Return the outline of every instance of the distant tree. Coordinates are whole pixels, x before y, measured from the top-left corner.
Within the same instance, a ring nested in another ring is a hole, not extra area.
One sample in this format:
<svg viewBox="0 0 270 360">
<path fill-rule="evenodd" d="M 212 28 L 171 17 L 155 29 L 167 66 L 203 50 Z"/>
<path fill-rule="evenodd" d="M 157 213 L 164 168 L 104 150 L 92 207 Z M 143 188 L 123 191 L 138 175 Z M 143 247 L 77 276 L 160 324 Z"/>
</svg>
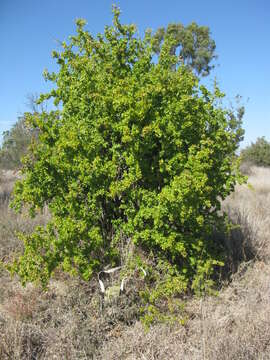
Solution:
<svg viewBox="0 0 270 360">
<path fill-rule="evenodd" d="M 213 67 L 210 62 L 217 57 L 214 52 L 216 47 L 215 42 L 210 36 L 210 29 L 206 26 L 200 26 L 193 22 L 186 27 L 180 23 L 171 23 L 165 28 L 163 27 L 158 29 L 153 35 L 153 39 L 154 51 L 159 55 L 163 44 L 166 39 L 171 38 L 170 55 L 177 55 L 182 62 L 197 73 L 197 75 L 207 76 Z"/>
<path fill-rule="evenodd" d="M 6 169 L 15 169 L 21 166 L 21 159 L 26 153 L 29 145 L 31 141 L 32 134 L 31 130 L 27 126 L 25 122 L 25 118 L 23 116 L 18 118 L 18 121 L 14 124 L 10 130 L 3 132 L 3 141 L 2 145 L 0 149 L 0 167 Z"/>
<path fill-rule="evenodd" d="M 2 145 L 0 148 L 0 168 L 9 169 L 16 169 L 22 166 L 21 159 L 26 155 L 28 147 L 33 139 L 37 139 L 38 130 L 33 128 L 27 123 L 25 115 L 23 115 L 18 117 L 17 122 L 12 126 L 10 130 L 3 132 L 3 140 Z M 37 116 L 37 115 L 46 110 L 46 105 L 38 105 L 37 102 L 38 96 L 31 94 L 27 96 L 27 105 L 30 109 L 33 115 Z"/>
<path fill-rule="evenodd" d="M 47 111 L 48 109 L 47 104 L 46 102 L 40 103 L 39 102 L 39 94 L 37 93 L 29 93 L 26 97 L 26 105 L 33 114 L 40 114 Z"/>
<path fill-rule="evenodd" d="M 246 162 L 254 165 L 263 166 L 270 166 L 270 142 L 269 142 L 264 138 L 266 137 L 259 137 L 256 141 L 256 142 L 247 147 L 241 151 L 241 156 L 242 162 Z"/>
</svg>

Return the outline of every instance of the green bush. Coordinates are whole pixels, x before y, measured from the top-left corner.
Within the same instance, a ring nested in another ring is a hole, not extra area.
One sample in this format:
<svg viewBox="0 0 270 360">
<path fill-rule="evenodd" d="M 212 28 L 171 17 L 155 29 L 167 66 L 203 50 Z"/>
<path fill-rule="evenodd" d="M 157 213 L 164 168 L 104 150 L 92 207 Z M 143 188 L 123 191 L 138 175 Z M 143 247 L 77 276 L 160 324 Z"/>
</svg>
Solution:
<svg viewBox="0 0 270 360">
<path fill-rule="evenodd" d="M 51 214 L 51 220 L 45 228 L 38 227 L 31 236 L 20 235 L 25 245 L 23 254 L 10 266 L 10 270 L 17 273 L 23 281 L 42 281 L 44 285 L 57 267 L 89 279 L 93 273 L 108 264 L 113 265 L 120 263 L 121 251 L 127 239 L 131 239 L 136 246 L 167 260 L 183 283 L 181 287 L 206 288 L 206 279 L 210 278 L 216 266 L 221 264 L 221 248 L 211 236 L 212 230 L 223 222 L 219 214 L 221 200 L 233 191 L 238 176 L 234 166 L 235 153 L 239 140 L 239 128 L 232 121 L 232 114 L 218 105 L 223 95 L 216 87 L 212 93 L 199 84 L 199 79 L 171 51 L 172 38 L 168 36 L 163 41 L 158 61 L 153 50 L 151 33 L 147 32 L 143 39 L 138 38 L 134 25 L 122 25 L 119 21 L 119 10 L 114 8 L 114 25 L 105 28 L 104 35 L 98 34 L 95 39 L 84 28 L 84 20 L 77 20 L 77 35 L 70 37 L 70 44 L 62 43 L 63 52 L 52 52 L 59 65 L 58 73 L 45 73 L 45 77 L 56 85 L 50 93 L 41 96 L 40 102 L 53 97 L 56 105 L 60 103 L 63 110 L 44 112 L 39 115 L 26 114 L 27 122 L 39 130 L 39 140 L 31 145 L 30 152 L 24 159 L 23 178 L 15 186 L 13 206 L 18 212 L 24 204 L 29 205 L 31 215 L 48 204 Z"/>
<path fill-rule="evenodd" d="M 256 140 L 257 141 L 246 148 L 241 152 L 241 158 L 243 163 L 249 163 L 253 165 L 262 166 L 270 166 L 270 142 L 268 142 L 264 137 L 260 137 Z"/>
</svg>

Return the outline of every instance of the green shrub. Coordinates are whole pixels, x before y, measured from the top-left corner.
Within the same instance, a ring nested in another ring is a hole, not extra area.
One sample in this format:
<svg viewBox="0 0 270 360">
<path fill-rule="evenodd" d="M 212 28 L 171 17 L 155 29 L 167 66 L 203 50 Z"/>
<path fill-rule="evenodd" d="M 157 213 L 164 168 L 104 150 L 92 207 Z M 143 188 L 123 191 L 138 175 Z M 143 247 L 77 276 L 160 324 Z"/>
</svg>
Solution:
<svg viewBox="0 0 270 360">
<path fill-rule="evenodd" d="M 180 289 L 206 287 L 205 280 L 210 278 L 216 266 L 221 264 L 221 249 L 211 236 L 212 231 L 222 220 L 219 214 L 221 200 L 233 191 L 238 176 L 234 166 L 234 156 L 239 140 L 239 128 L 232 121 L 231 112 L 217 105 L 224 95 L 215 87 L 213 94 L 200 84 L 198 78 L 175 55 L 171 55 L 171 37 L 165 37 L 157 62 L 153 49 L 151 35 L 148 31 L 143 39 L 138 38 L 134 25 L 122 25 L 119 21 L 119 10 L 114 8 L 114 25 L 105 28 L 104 35 L 99 34 L 94 39 L 84 28 L 84 20 L 77 20 L 77 35 L 70 38 L 70 44 L 62 43 L 63 52 L 52 52 L 59 65 L 58 73 L 45 73 L 45 78 L 55 83 L 55 89 L 40 98 L 40 102 L 53 97 L 56 105 L 61 104 L 62 110 L 26 115 L 27 121 L 39 131 L 39 140 L 31 145 L 30 152 L 24 159 L 23 178 L 16 184 L 13 206 L 18 212 L 24 204 L 29 205 L 31 215 L 48 204 L 51 214 L 51 220 L 46 227 L 38 227 L 31 236 L 21 235 L 25 247 L 24 252 L 9 269 L 19 275 L 22 281 L 42 281 L 44 285 L 57 267 L 89 279 L 93 273 L 107 264 L 114 265 L 120 262 L 120 252 L 125 244 L 125 239 L 132 239 L 134 245 L 170 262 L 183 283 Z"/>
<path fill-rule="evenodd" d="M 242 162 L 244 163 L 248 163 L 259 166 L 270 166 L 270 142 L 268 142 L 264 137 L 260 137 L 255 141 L 257 142 L 253 143 L 242 151 L 241 154 Z"/>
</svg>

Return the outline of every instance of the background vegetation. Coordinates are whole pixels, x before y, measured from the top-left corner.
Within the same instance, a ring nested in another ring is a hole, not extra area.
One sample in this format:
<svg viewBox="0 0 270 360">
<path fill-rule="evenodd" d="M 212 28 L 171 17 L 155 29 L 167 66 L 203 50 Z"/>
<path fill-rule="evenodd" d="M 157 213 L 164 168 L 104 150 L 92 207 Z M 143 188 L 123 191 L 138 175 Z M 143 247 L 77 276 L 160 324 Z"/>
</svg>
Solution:
<svg viewBox="0 0 270 360">
<path fill-rule="evenodd" d="M 261 137 L 257 139 L 255 143 L 253 143 L 249 146 L 242 150 L 241 155 L 243 165 L 244 164 L 246 163 L 246 168 L 248 165 L 253 165 L 269 167 L 270 165 L 270 142 L 269 142 L 263 137 Z"/>
<path fill-rule="evenodd" d="M 21 167 L 21 161 L 22 157 L 26 154 L 28 148 L 31 142 L 32 135 L 32 131 L 27 126 L 25 122 L 25 117 L 20 117 L 16 123 L 12 126 L 11 130 L 3 132 L 3 141 L 0 152 L 0 164 L 1 168 L 6 169 L 11 169 L 15 170 Z"/>
</svg>

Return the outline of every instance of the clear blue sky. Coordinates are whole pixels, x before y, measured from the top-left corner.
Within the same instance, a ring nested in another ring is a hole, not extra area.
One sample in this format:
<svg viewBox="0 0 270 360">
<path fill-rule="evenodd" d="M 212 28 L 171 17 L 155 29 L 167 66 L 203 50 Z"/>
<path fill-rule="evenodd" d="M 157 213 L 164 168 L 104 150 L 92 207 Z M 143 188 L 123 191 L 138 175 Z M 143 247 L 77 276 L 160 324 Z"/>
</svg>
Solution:
<svg viewBox="0 0 270 360">
<path fill-rule="evenodd" d="M 88 24 L 87 29 L 93 34 L 103 32 L 104 26 L 112 23 L 111 6 L 113 2 L 120 6 L 122 13 L 121 22 L 136 23 L 141 34 L 147 28 L 156 29 L 171 22 L 182 22 L 185 26 L 192 21 L 209 26 L 217 47 L 216 51 L 218 55 L 217 68 L 211 75 L 212 79 L 216 76 L 221 88 L 231 100 L 237 94 L 242 95 L 246 106 L 246 113 L 244 121 L 244 127 L 246 131 L 244 146 L 255 140 L 259 136 L 264 136 L 270 141 L 270 0 L 226 0 L 221 1 L 213 0 L 177 0 L 135 0 L 117 1 L 99 0 L 0 0 L 0 47 L 1 51 L 0 62 L 0 134 L 11 127 L 16 121 L 19 114 L 28 110 L 26 103 L 26 95 L 46 91 L 48 87 L 42 76 L 43 69 L 56 70 L 55 65 L 50 55 L 52 50 L 58 48 L 57 40 L 64 40 L 75 31 L 74 20 L 79 17 L 85 18 Z"/>
</svg>

